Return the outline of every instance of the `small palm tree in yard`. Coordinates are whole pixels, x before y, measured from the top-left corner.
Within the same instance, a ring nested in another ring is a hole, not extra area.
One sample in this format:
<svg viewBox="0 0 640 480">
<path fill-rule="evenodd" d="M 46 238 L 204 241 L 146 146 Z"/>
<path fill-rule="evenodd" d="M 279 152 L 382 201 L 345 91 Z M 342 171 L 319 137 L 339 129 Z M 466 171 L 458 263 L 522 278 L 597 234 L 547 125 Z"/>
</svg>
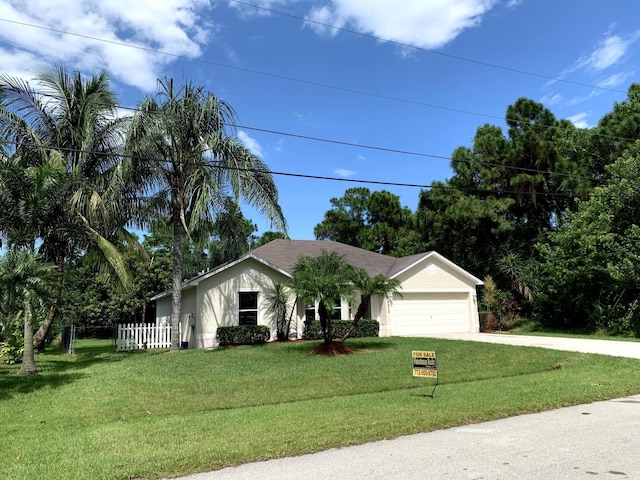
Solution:
<svg viewBox="0 0 640 480">
<path fill-rule="evenodd" d="M 353 268 L 345 261 L 344 257 L 334 252 L 323 251 L 321 255 L 317 257 L 301 256 L 294 267 L 291 283 L 297 295 L 307 303 L 318 303 L 318 314 L 323 335 L 325 347 L 332 344 L 331 315 L 335 307 L 335 301 L 339 299 L 351 299 L 351 278 Z"/>
<path fill-rule="evenodd" d="M 20 375 L 30 375 L 37 374 L 37 369 L 35 364 L 34 351 L 33 319 L 34 311 L 40 311 L 44 300 L 50 293 L 50 286 L 55 266 L 42 262 L 40 257 L 31 251 L 24 249 L 19 251 L 11 250 L 0 260 L 0 291 L 2 295 L 2 300 L 8 310 L 22 309 L 24 325 L 24 352 Z"/>
<path fill-rule="evenodd" d="M 370 277 L 368 273 L 363 269 L 354 269 L 351 278 L 352 284 L 354 289 L 360 292 L 361 298 L 352 324 L 340 341 L 343 341 L 349 337 L 359 322 L 368 313 L 371 303 L 371 298 L 376 295 L 380 296 L 385 298 L 397 293 L 399 294 L 400 284 L 397 279 L 390 279 L 381 274 Z"/>
<path fill-rule="evenodd" d="M 280 283 L 278 283 L 266 290 L 266 300 L 268 307 L 268 312 L 274 315 L 276 322 L 276 337 L 278 341 L 285 341 L 289 339 L 291 319 L 297 300 L 290 304 L 290 288 Z"/>
</svg>

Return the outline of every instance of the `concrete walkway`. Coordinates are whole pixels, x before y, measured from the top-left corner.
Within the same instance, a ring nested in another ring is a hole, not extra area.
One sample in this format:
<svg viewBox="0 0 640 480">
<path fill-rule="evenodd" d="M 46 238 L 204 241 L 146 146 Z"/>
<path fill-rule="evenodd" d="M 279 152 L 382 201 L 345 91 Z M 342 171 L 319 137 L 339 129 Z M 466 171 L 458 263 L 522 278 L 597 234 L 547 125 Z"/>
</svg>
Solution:
<svg viewBox="0 0 640 480">
<path fill-rule="evenodd" d="M 216 471 L 187 476 L 183 480 L 288 480 L 293 479 L 316 480 L 381 480 L 413 478 L 459 480 L 519 480 L 558 479 L 564 480 L 601 479 L 640 479 L 640 394 L 630 397 L 582 405 L 408 436 L 306 455 L 245 464 Z M 493 334 L 441 335 L 450 339 L 499 343 L 640 358 L 640 343 Z M 640 389 L 640 369 L 637 377 Z"/>
</svg>

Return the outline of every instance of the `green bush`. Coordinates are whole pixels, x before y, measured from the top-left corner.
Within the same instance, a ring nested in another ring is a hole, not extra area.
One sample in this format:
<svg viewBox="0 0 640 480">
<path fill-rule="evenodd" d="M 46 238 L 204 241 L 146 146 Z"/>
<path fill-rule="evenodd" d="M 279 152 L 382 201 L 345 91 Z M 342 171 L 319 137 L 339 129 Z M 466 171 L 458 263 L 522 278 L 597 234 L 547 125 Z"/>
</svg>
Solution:
<svg viewBox="0 0 640 480">
<path fill-rule="evenodd" d="M 349 338 L 376 337 L 379 335 L 379 322 L 374 320 L 367 320 L 363 319 L 359 321 L 357 326 L 350 335 Z M 309 322 L 305 322 L 305 328 L 303 332 L 303 339 L 308 340 L 314 340 L 323 339 L 322 329 L 319 321 L 313 321 Z M 333 320 L 331 323 L 331 334 L 332 338 L 342 338 L 352 324 L 352 320 Z"/>
<path fill-rule="evenodd" d="M 243 326 L 226 326 L 218 327 L 217 332 L 217 339 L 220 346 L 237 345 L 246 345 L 263 344 L 269 340 L 271 335 L 269 327 L 261 325 L 245 325 Z"/>
<path fill-rule="evenodd" d="M 22 361 L 24 350 L 24 342 L 22 334 L 19 331 L 15 331 L 8 334 L 4 342 L 0 342 L 0 355 L 6 364 L 14 364 L 21 363 Z"/>
</svg>

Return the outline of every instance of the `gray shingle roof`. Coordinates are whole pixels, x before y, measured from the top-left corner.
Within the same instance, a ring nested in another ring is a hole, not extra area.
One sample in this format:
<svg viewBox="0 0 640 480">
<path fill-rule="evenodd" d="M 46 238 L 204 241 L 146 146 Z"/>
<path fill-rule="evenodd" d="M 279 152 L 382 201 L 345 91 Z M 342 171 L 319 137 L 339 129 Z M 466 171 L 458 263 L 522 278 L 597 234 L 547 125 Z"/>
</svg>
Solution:
<svg viewBox="0 0 640 480">
<path fill-rule="evenodd" d="M 219 266 L 212 270 L 201 274 L 183 283 L 183 288 L 196 286 L 202 280 L 218 273 L 249 258 L 255 258 L 260 261 L 287 274 L 292 275 L 292 271 L 300 256 L 309 256 L 313 257 L 321 255 L 323 251 L 332 251 L 345 257 L 346 262 L 354 266 L 362 268 L 371 276 L 379 274 L 391 278 L 423 259 L 433 254 L 437 256 L 470 279 L 477 285 L 483 285 L 481 281 L 448 260 L 434 252 L 426 252 L 400 258 L 391 257 L 334 241 L 316 240 L 295 240 L 277 239 L 246 254 L 235 260 Z M 170 294 L 170 290 L 150 298 L 152 300 L 157 300 Z"/>
<path fill-rule="evenodd" d="M 381 274 L 390 277 L 406 268 L 429 254 L 427 252 L 402 258 L 396 258 L 333 241 L 319 240 L 295 240 L 277 239 L 252 251 L 252 255 L 261 259 L 267 263 L 273 265 L 286 272 L 291 273 L 300 256 L 308 256 L 313 257 L 321 255 L 323 251 L 331 251 L 343 256 L 348 264 L 365 269 L 370 276 Z"/>
</svg>

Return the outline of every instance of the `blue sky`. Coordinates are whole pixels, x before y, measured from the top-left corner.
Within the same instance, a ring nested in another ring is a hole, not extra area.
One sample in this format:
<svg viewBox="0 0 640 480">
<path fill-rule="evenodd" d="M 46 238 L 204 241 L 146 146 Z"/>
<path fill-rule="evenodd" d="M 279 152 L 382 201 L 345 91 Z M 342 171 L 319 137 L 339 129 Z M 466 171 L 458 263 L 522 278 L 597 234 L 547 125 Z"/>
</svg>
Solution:
<svg viewBox="0 0 640 480">
<path fill-rule="evenodd" d="M 88 74 L 104 68 L 109 71 L 122 106 L 134 107 L 143 95 L 155 92 L 157 78 L 167 76 L 195 81 L 231 104 L 238 113 L 239 138 L 266 162 L 272 171 L 349 180 L 362 180 L 426 186 L 452 176 L 448 158 L 458 146 L 470 146 L 477 127 L 488 122 L 502 127 L 505 108 L 523 96 L 543 103 L 559 118 L 568 118 L 581 128 L 592 126 L 619 101 L 624 101 L 629 84 L 640 81 L 640 3 L 636 0 L 421 0 L 224 0 L 93 0 L 70 2 L 66 0 L 0 0 L 0 71 L 31 79 L 38 68 L 55 61 Z M 385 189 L 399 195 L 403 204 L 415 210 L 421 187 L 366 184 L 275 175 L 291 239 L 313 239 L 313 229 L 330 207 L 330 198 L 343 196 L 345 189 L 362 185 L 372 190 Z M 251 208 L 242 208 L 264 233 L 270 226 Z M 310 137 L 352 144 L 342 145 L 297 137 Z M 393 153 L 380 148 L 420 154 Z"/>
</svg>

